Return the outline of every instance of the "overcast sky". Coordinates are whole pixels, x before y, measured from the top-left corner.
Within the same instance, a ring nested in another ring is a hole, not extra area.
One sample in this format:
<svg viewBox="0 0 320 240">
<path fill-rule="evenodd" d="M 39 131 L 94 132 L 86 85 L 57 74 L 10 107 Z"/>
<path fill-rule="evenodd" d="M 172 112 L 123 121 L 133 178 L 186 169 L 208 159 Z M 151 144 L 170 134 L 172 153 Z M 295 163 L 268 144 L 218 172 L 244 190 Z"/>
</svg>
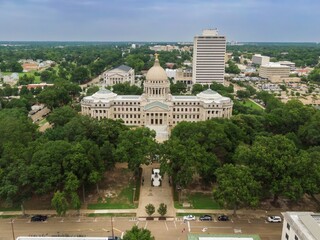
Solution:
<svg viewBox="0 0 320 240">
<path fill-rule="evenodd" d="M 320 42 L 320 0 L 315 0 L 0 0 L 0 41 L 94 41 L 193 41 L 193 37 L 200 34 L 204 28 L 218 28 L 220 35 L 225 35 L 228 41 L 265 42 Z"/>
</svg>

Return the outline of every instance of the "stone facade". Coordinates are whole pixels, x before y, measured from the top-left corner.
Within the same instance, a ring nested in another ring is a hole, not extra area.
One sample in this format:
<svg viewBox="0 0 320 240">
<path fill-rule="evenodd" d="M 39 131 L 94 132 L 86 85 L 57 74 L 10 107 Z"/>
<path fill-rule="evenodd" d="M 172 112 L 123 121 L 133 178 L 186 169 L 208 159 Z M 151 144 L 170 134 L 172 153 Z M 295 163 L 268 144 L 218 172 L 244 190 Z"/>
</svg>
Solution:
<svg viewBox="0 0 320 240">
<path fill-rule="evenodd" d="M 172 96 L 170 93 L 170 84 L 164 70 L 160 65 L 156 54 L 156 59 L 153 67 L 148 71 L 144 85 L 144 92 L 141 96 L 135 95 L 118 95 L 106 89 L 102 89 L 91 96 L 85 97 L 81 102 L 82 114 L 90 116 L 99 119 L 107 118 L 112 119 L 122 119 L 126 125 L 137 126 L 145 126 L 156 131 L 158 140 L 161 141 L 168 139 L 169 133 L 172 127 L 183 121 L 193 122 L 205 120 L 218 117 L 225 118 L 231 117 L 233 104 L 230 98 L 224 97 L 216 92 L 209 89 L 200 93 L 195 96 Z"/>
<path fill-rule="evenodd" d="M 111 86 L 116 84 L 128 82 L 132 85 L 134 84 L 135 76 L 134 69 L 131 68 L 131 67 L 124 65 L 122 65 L 118 67 L 107 71 L 102 74 L 103 82 L 106 86 Z"/>
</svg>

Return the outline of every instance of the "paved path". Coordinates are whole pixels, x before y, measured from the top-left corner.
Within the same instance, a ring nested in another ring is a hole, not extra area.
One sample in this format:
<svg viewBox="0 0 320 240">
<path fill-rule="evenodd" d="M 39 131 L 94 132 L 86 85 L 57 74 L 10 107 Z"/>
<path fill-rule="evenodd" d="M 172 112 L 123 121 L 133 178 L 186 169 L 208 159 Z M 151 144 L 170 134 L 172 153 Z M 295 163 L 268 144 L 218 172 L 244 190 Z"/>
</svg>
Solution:
<svg viewBox="0 0 320 240">
<path fill-rule="evenodd" d="M 152 165 L 142 167 L 143 169 L 142 176 L 144 179 L 144 183 L 140 190 L 139 208 L 137 210 L 137 217 L 143 217 L 147 216 L 145 209 L 145 206 L 150 203 L 155 206 L 156 211 L 152 216 L 161 216 L 157 212 L 159 206 L 161 202 L 167 205 L 167 212 L 166 216 L 175 216 L 175 211 L 173 202 L 172 189 L 169 185 L 168 176 L 166 175 L 162 177 L 162 187 L 155 187 L 151 186 L 151 176 L 152 168 L 159 168 L 160 164 L 153 163 Z"/>
</svg>

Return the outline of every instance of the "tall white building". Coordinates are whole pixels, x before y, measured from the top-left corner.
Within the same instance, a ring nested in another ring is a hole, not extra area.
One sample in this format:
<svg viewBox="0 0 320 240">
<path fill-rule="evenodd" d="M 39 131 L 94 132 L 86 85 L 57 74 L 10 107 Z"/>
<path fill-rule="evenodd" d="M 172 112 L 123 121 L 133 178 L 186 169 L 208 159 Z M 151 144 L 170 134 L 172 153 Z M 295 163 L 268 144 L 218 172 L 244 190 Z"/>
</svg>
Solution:
<svg viewBox="0 0 320 240">
<path fill-rule="evenodd" d="M 193 83 L 208 84 L 215 82 L 223 84 L 224 80 L 225 66 L 226 40 L 226 36 L 219 36 L 217 29 L 208 29 L 204 30 L 201 36 L 194 36 L 193 61 Z"/>
<path fill-rule="evenodd" d="M 320 240 L 320 213 L 306 212 L 286 212 L 282 213 L 284 218 L 282 232 L 281 240 Z"/>
<path fill-rule="evenodd" d="M 266 56 L 262 56 L 261 54 L 256 54 L 252 56 L 252 63 L 254 64 L 261 65 L 265 65 L 269 64 L 270 60 L 270 57 Z"/>
</svg>

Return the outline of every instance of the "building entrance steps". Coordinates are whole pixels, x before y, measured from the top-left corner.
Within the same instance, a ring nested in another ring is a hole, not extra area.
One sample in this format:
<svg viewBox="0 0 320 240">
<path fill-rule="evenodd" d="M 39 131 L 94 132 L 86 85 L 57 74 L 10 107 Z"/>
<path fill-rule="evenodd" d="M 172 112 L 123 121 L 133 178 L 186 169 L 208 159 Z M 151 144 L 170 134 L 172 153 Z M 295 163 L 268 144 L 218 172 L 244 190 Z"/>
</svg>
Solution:
<svg viewBox="0 0 320 240">
<path fill-rule="evenodd" d="M 155 213 L 151 216 L 160 216 L 157 211 L 161 203 L 167 204 L 167 214 L 164 216 L 175 216 L 176 212 L 175 211 L 172 193 L 172 188 L 169 184 L 169 179 L 167 175 L 162 176 L 162 182 L 160 187 L 155 187 L 151 186 L 151 176 L 153 168 L 160 168 L 160 163 L 154 163 L 147 166 L 147 165 L 142 166 L 142 175 L 144 182 L 140 189 L 140 193 L 139 206 L 137 210 L 137 217 L 146 217 L 147 215 L 145 210 L 145 206 L 149 204 L 153 204 L 155 208 Z"/>
</svg>

